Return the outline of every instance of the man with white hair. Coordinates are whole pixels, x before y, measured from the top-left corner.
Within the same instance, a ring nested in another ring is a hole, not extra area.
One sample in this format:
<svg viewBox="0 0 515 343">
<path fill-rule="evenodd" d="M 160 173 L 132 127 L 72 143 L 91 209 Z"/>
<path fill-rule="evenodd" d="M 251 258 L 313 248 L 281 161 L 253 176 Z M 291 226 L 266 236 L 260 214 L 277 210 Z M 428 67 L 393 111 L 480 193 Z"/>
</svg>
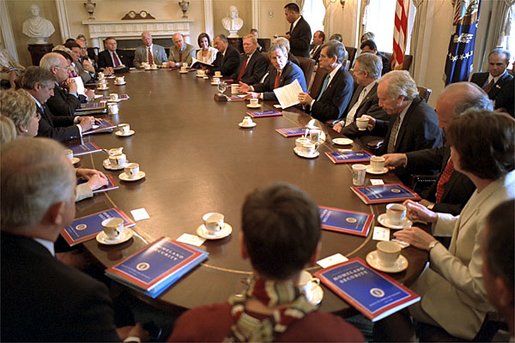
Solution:
<svg viewBox="0 0 515 343">
<path fill-rule="evenodd" d="M 162 63 L 167 61 L 167 58 L 165 50 L 163 47 L 157 44 L 153 44 L 153 41 L 151 33 L 146 31 L 141 34 L 141 39 L 143 44 L 135 49 L 134 66 L 137 68 L 141 68 L 141 63 L 146 62 L 152 65 L 152 64 L 161 65 Z"/>
<path fill-rule="evenodd" d="M 174 67 L 179 66 L 183 63 L 191 64 L 192 59 L 195 55 L 195 48 L 191 45 L 185 42 L 184 37 L 181 33 L 175 33 L 172 37 L 173 45 L 170 49 L 169 57 L 168 59 L 170 67 Z"/>
</svg>

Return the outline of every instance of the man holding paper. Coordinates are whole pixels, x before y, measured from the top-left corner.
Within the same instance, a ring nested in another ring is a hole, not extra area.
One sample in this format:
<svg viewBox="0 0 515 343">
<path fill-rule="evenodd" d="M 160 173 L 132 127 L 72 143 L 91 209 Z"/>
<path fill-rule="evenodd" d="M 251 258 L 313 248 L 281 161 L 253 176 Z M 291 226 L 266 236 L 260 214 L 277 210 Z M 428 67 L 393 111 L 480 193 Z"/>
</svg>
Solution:
<svg viewBox="0 0 515 343">
<path fill-rule="evenodd" d="M 315 99 L 309 94 L 305 92 L 298 95 L 299 102 L 305 106 L 306 112 L 311 114 L 316 119 L 323 121 L 340 119 L 341 118 L 351 99 L 354 87 L 354 82 L 350 73 L 342 68 L 342 63 L 346 55 L 346 50 L 343 44 L 334 40 L 323 45 L 320 53 L 319 62 L 319 68 L 328 71 L 318 95 L 314 95 Z"/>
<path fill-rule="evenodd" d="M 250 93 L 254 97 L 258 97 L 264 100 L 278 100 L 273 90 L 290 84 L 296 80 L 298 81 L 303 91 L 306 92 L 307 88 L 304 75 L 300 67 L 288 60 L 288 53 L 285 47 L 273 43 L 269 53 L 272 65 L 269 69 L 269 76 L 261 83 L 250 86 L 246 83 L 240 82 L 238 88 L 240 92 Z"/>
</svg>

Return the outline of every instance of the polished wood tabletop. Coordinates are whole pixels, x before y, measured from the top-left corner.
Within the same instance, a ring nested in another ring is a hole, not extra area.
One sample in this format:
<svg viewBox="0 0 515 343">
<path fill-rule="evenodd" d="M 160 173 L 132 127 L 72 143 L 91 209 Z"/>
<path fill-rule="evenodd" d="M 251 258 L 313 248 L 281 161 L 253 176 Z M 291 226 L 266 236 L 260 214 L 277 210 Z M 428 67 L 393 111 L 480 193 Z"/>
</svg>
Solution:
<svg viewBox="0 0 515 343">
<path fill-rule="evenodd" d="M 306 191 L 319 205 L 328 206 L 378 215 L 384 211 L 384 205 L 366 206 L 350 189 L 352 178 L 350 164 L 334 165 L 323 152 L 339 149 L 329 139 L 340 135 L 319 123 L 329 137 L 320 149 L 320 157 L 313 159 L 302 158 L 294 154 L 295 138 L 284 138 L 274 129 L 303 126 L 312 118 L 298 110 L 283 110 L 283 116 L 256 119 L 257 126 L 252 129 L 241 129 L 238 125 L 248 110 L 245 102 L 215 102 L 214 98 L 217 88 L 193 73 L 183 74 L 173 70 L 136 71 L 126 74 L 127 85 L 117 87 L 110 80 L 108 93 L 129 94 L 130 100 L 119 102 L 120 114 L 106 116 L 115 123 L 129 123 L 136 134 L 122 139 L 111 133 L 88 136 L 83 141 L 93 141 L 103 148 L 123 147 L 129 161 L 139 163 L 147 178 L 134 182 L 120 182 L 120 189 L 77 203 L 77 217 L 115 206 L 129 214 L 132 209 L 145 208 L 150 215 L 150 219 L 137 222 L 135 238 L 116 246 L 104 246 L 93 240 L 85 243 L 86 248 L 107 268 L 163 235 L 175 239 L 184 233 L 195 234 L 204 213 L 214 211 L 224 213 L 226 222 L 234 228 L 231 236 L 217 241 L 206 241 L 201 248 L 209 252 L 208 260 L 188 274 L 159 297 L 157 305 L 190 308 L 206 304 L 225 301 L 231 294 L 242 289 L 245 281 L 251 274 L 250 262 L 240 257 L 239 236 L 241 221 L 241 209 L 245 196 L 257 187 L 280 181 L 291 183 Z M 350 258 L 356 256 L 363 258 L 374 249 L 376 242 L 371 239 L 372 229 L 366 238 L 323 230 L 321 258 L 340 253 Z M 408 270 L 391 276 L 408 285 L 420 274 L 428 254 L 409 246 L 401 252 L 409 261 Z M 348 305 L 325 287 L 322 310 L 344 314 L 353 312 Z M 102 152 L 82 157 L 81 166 L 99 169 L 118 178 L 119 173 L 105 170 L 101 163 L 108 156 Z M 397 181 L 394 175 L 378 176 L 388 183 Z M 272 109 L 273 102 L 265 102 L 261 110 Z M 315 272 L 320 267 L 312 266 L 308 271 Z M 360 149 L 355 143 L 352 149 Z"/>
</svg>

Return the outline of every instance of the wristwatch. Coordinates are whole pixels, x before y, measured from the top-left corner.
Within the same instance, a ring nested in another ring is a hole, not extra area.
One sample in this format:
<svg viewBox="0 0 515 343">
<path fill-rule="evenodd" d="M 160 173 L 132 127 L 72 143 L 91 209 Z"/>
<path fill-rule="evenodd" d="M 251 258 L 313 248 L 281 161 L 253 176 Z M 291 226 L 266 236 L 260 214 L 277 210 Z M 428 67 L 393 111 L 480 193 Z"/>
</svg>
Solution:
<svg viewBox="0 0 515 343">
<path fill-rule="evenodd" d="M 429 252 L 440 242 L 437 240 L 435 240 L 431 242 L 428 246 L 428 252 Z"/>
</svg>

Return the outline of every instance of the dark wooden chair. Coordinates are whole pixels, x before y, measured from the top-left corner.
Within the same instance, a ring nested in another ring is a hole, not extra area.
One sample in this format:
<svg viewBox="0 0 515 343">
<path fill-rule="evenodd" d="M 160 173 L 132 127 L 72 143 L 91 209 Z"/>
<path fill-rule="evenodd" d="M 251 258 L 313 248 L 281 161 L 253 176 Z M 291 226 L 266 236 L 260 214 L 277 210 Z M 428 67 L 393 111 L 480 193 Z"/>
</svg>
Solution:
<svg viewBox="0 0 515 343">
<path fill-rule="evenodd" d="M 269 38 L 258 38 L 258 44 L 260 45 L 262 49 L 261 51 L 264 52 L 268 52 L 268 51 L 270 48 L 271 43 L 271 39 Z"/>
<path fill-rule="evenodd" d="M 411 55 L 404 55 L 404 59 L 403 63 L 402 70 L 409 70 L 412 63 L 413 56 Z M 382 52 L 380 53 L 384 54 L 387 57 L 390 62 L 392 61 L 392 53 Z"/>
<path fill-rule="evenodd" d="M 309 89 L 309 93 L 311 97 L 315 99 L 317 98 L 322 86 L 324 78 L 329 73 L 325 70 L 320 68 L 318 68 L 314 76 L 313 81 Z"/>
<path fill-rule="evenodd" d="M 346 49 L 348 53 L 348 60 L 350 64 L 350 66 L 352 66 L 355 58 L 356 57 L 357 49 L 353 47 L 346 47 Z"/>
<path fill-rule="evenodd" d="M 428 88 L 422 86 L 418 86 L 419 96 L 427 103 L 429 99 L 431 94 L 432 94 L 432 90 Z"/>
<path fill-rule="evenodd" d="M 299 65 L 303 72 L 305 77 L 306 85 L 309 86 L 314 72 L 315 63 L 314 59 L 297 56 L 297 60 L 298 59 L 300 64 Z"/>
<path fill-rule="evenodd" d="M 89 58 L 93 61 L 95 61 L 95 65 L 99 64 L 98 63 L 98 61 L 99 47 L 88 47 L 87 50 L 87 54 Z"/>
</svg>

